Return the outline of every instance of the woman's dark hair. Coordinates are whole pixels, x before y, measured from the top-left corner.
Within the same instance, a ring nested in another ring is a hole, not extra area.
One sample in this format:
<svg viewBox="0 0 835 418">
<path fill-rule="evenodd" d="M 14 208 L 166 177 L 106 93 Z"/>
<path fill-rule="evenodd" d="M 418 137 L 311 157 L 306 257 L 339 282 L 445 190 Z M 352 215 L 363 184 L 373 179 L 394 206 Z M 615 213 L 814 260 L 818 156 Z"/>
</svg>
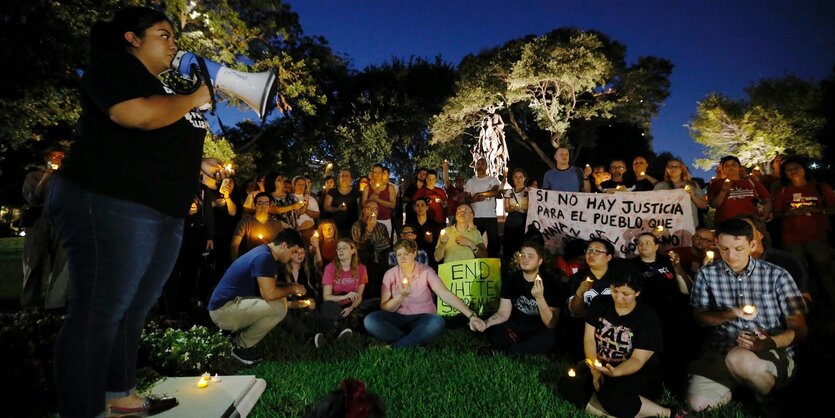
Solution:
<svg viewBox="0 0 835 418">
<path fill-rule="evenodd" d="M 615 248 L 613 244 L 608 241 L 601 238 L 593 238 L 588 241 L 588 245 L 589 244 L 596 242 L 601 244 L 605 247 L 607 254 L 612 255 L 614 255 L 615 251 Z"/>
<path fill-rule="evenodd" d="M 640 292 L 644 288 L 646 281 L 642 274 L 630 268 L 624 268 L 619 271 L 619 273 L 614 275 L 610 280 L 611 287 L 616 288 L 616 287 L 627 286 L 636 292 Z"/>
<path fill-rule="evenodd" d="M 264 188 L 265 192 L 272 194 L 276 189 L 275 183 L 276 179 L 281 174 L 277 172 L 270 172 L 264 176 Z"/>
<path fill-rule="evenodd" d="M 110 53 L 127 48 L 131 45 L 124 37 L 125 33 L 132 32 L 141 38 L 146 30 L 152 26 L 162 21 L 172 22 L 163 12 L 152 8 L 144 7 L 126 7 L 116 12 L 111 21 L 97 21 L 91 29 L 90 38 L 90 60 L 94 61 Z"/>
<path fill-rule="evenodd" d="M 815 182 L 814 178 L 809 168 L 806 160 L 800 157 L 793 156 L 786 158 L 782 159 L 780 166 L 780 177 L 782 185 L 791 185 L 791 181 L 788 177 L 785 169 L 787 164 L 791 163 L 795 163 L 800 165 L 804 170 L 804 176 L 807 182 Z"/>
</svg>

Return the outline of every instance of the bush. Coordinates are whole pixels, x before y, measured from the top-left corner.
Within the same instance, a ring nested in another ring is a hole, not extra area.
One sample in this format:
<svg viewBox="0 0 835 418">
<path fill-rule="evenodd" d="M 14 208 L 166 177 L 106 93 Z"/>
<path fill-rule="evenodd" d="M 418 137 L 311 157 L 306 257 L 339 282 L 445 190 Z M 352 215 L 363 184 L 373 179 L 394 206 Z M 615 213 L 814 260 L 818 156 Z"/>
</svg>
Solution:
<svg viewBox="0 0 835 418">
<path fill-rule="evenodd" d="M 141 339 L 141 351 L 148 353 L 148 361 L 158 370 L 168 372 L 176 376 L 199 374 L 206 370 L 217 370 L 223 367 L 224 362 L 228 360 L 232 347 L 230 341 L 218 331 L 214 332 L 205 327 L 196 325 L 184 330 L 171 328 L 163 329 L 151 321 L 144 330 Z"/>
</svg>

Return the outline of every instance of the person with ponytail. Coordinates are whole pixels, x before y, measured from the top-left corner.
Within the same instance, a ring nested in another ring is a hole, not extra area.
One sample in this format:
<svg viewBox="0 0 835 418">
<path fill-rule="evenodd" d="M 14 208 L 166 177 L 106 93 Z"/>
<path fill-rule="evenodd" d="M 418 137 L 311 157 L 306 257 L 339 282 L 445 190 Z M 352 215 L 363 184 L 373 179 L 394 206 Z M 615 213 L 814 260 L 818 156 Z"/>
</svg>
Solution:
<svg viewBox="0 0 835 418">
<path fill-rule="evenodd" d="M 108 414 L 150 414 L 176 405 L 176 400 L 155 401 L 135 394 L 137 349 L 147 314 L 158 298 L 175 264 L 183 234 L 184 222 L 199 182 L 199 173 L 219 179 L 226 175 L 218 160 L 201 160 L 207 125 L 198 108 L 211 102 L 208 88 L 203 84 L 190 94 L 175 94 L 158 76 L 169 70 L 177 49 L 173 24 L 163 12 L 145 7 L 129 7 L 119 10 L 110 21 L 97 22 L 91 31 L 90 59 L 80 83 L 81 115 L 77 124 L 77 137 L 53 185 L 44 211 L 59 232 L 68 258 L 70 281 L 68 313 L 56 341 L 54 370 L 59 416 L 92 417 Z"/>
</svg>

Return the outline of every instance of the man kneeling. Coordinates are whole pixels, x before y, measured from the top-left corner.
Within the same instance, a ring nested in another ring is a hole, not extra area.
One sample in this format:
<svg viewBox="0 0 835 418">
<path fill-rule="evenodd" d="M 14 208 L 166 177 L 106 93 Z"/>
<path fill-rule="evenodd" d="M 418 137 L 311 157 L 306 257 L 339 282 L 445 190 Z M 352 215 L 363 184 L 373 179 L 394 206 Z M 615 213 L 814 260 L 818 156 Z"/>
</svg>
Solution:
<svg viewBox="0 0 835 418">
<path fill-rule="evenodd" d="M 757 259 L 751 256 L 757 245 L 751 224 L 739 219 L 731 219 L 718 224 L 716 242 L 722 260 L 699 269 L 696 275 L 690 303 L 698 320 L 712 329 L 712 333 L 706 342 L 703 355 L 690 367 L 693 373 L 689 386 L 687 399 L 692 409 L 699 411 L 720 406 L 731 400 L 731 390 L 740 385 L 750 388 L 761 403 L 770 403 L 769 395 L 773 389 L 782 387 L 789 383 L 794 373 L 794 346 L 806 336 L 807 329 L 805 321 L 806 305 L 794 281 L 788 272 L 780 267 Z"/>
<path fill-rule="evenodd" d="M 210 299 L 208 307 L 210 318 L 221 329 L 237 333 L 233 340 L 232 356 L 243 364 L 249 365 L 261 359 L 252 349 L 255 345 L 286 316 L 288 307 L 286 297 L 290 295 L 303 295 L 306 291 L 302 284 L 292 284 L 281 287 L 276 286 L 277 262 L 287 263 L 292 255 L 303 243 L 299 232 L 285 228 L 271 243 L 258 246 L 237 259 L 228 269 L 216 287 Z"/>
</svg>

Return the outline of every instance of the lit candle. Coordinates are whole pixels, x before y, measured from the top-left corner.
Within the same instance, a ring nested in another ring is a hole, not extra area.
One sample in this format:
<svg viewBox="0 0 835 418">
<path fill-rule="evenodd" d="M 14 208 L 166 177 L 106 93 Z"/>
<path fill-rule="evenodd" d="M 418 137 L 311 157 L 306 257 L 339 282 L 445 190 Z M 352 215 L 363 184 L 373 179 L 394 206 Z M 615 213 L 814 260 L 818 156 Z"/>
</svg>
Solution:
<svg viewBox="0 0 835 418">
<path fill-rule="evenodd" d="M 307 306 L 310 306 L 312 302 L 311 303 L 311 299 L 307 299 L 302 302 Z"/>
<path fill-rule="evenodd" d="M 619 191 L 625 191 L 626 189 L 627 188 L 623 185 L 618 185 L 617 187 L 616 185 L 616 190 Z"/>
<path fill-rule="evenodd" d="M 311 236 L 314 238 L 318 240 L 319 236 L 318 231 L 314 231 L 313 235 Z"/>
<path fill-rule="evenodd" d="M 402 281 L 403 286 L 404 285 L 406 285 L 410 282 L 408 282 L 408 278 L 406 278 L 404 277 Z"/>
<path fill-rule="evenodd" d="M 743 306 L 742 310 L 744 314 L 749 315 L 753 315 L 756 311 L 756 310 L 755 306 L 749 304 L 744 306 Z"/>
<path fill-rule="evenodd" d="M 685 185 L 684 189 L 685 191 L 689 191 L 691 190 L 691 186 L 689 185 Z"/>
<path fill-rule="evenodd" d="M 210 373 L 206 372 L 204 372 L 201 377 L 205 380 L 209 380 L 211 376 Z"/>
<path fill-rule="evenodd" d="M 216 373 L 211 379 L 212 384 L 213 383 L 217 383 L 222 381 L 221 377 Z"/>
<path fill-rule="evenodd" d="M 568 376 L 571 377 L 576 377 L 576 373 L 574 369 L 569 369 L 568 372 Z"/>
<path fill-rule="evenodd" d="M 197 386 L 199 388 L 205 388 L 207 387 L 209 382 L 208 381 L 207 379 L 201 376 L 200 380 L 198 381 Z"/>
<path fill-rule="evenodd" d="M 595 359 L 593 364 L 594 364 L 595 367 L 603 367 L 603 364 L 597 359 Z"/>
<path fill-rule="evenodd" d="M 258 238 L 259 240 L 263 240 L 263 234 L 258 234 Z"/>
<path fill-rule="evenodd" d="M 445 235 L 445 229 L 442 229 L 440 232 L 441 237 L 442 236 Z"/>
<path fill-rule="evenodd" d="M 425 235 L 427 238 L 431 238 L 432 237 L 432 233 L 431 231 L 427 231 L 426 230 Z"/>
<path fill-rule="evenodd" d="M 347 206 L 345 202 L 342 202 L 340 205 L 341 208 L 345 208 Z"/>
<path fill-rule="evenodd" d="M 725 183 L 729 183 L 732 181 L 729 179 L 725 179 Z"/>
<path fill-rule="evenodd" d="M 705 252 L 709 263 L 713 262 L 714 258 L 714 251 L 710 250 L 709 250 Z"/>
<path fill-rule="evenodd" d="M 441 199 L 437 197 L 434 199 L 436 203 L 440 203 L 441 201 Z"/>
<path fill-rule="evenodd" d="M 224 170 L 228 172 L 231 172 L 233 168 L 233 165 L 231 163 L 227 163 L 224 167 Z"/>
<path fill-rule="evenodd" d="M 644 172 L 646 171 L 642 171 L 640 174 L 641 176 L 645 176 L 646 173 Z"/>
<path fill-rule="evenodd" d="M 754 170 L 760 171 L 760 166 L 758 165 L 754 167 Z"/>
<path fill-rule="evenodd" d="M 663 225 L 658 225 L 656 229 L 659 233 L 663 233 L 663 232 L 665 229 Z"/>
</svg>

